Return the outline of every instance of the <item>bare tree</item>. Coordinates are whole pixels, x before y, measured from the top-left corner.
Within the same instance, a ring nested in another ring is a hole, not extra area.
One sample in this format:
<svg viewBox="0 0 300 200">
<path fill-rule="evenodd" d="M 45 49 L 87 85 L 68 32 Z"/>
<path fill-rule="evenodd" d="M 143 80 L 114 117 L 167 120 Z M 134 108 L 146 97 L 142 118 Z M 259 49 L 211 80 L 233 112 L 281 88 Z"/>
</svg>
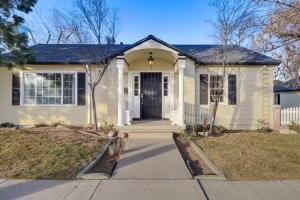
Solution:
<svg viewBox="0 0 300 200">
<path fill-rule="evenodd" d="M 85 27 L 90 30 L 93 35 L 96 39 L 96 43 L 100 44 L 105 40 L 105 36 L 107 29 L 107 25 L 106 23 L 109 12 L 109 8 L 107 7 L 106 2 L 105 0 L 76 0 L 75 3 L 75 8 L 74 12 L 77 13 L 78 20 L 80 20 Z"/>
<path fill-rule="evenodd" d="M 282 64 L 276 68 L 275 73 L 276 76 L 283 80 L 294 79 L 295 86 L 300 85 L 299 75 L 300 71 L 300 0 L 283 0 L 279 1 L 267 0 L 261 0 L 260 2 L 263 7 L 264 5 L 266 12 L 265 17 L 261 17 L 260 31 L 258 32 L 254 41 L 254 45 L 257 50 L 264 52 L 270 53 L 278 59 L 282 61 Z"/>
<path fill-rule="evenodd" d="M 106 6 L 105 0 L 76 0 L 77 9 L 81 12 L 79 12 L 79 16 L 86 28 L 89 29 L 96 39 L 96 42 L 102 46 L 99 49 L 94 55 L 91 52 L 89 56 L 93 55 L 93 58 L 97 60 L 97 62 L 93 63 L 89 61 L 91 59 L 86 59 L 83 63 L 86 72 L 88 76 L 88 85 L 91 92 L 91 96 L 94 122 L 94 126 L 95 130 L 98 130 L 98 121 L 95 97 L 96 95 L 96 87 L 98 86 L 102 79 L 106 70 L 110 63 L 110 59 L 109 55 L 111 47 L 114 43 L 116 37 L 119 31 L 119 19 L 117 10 L 113 10 Z M 113 39 L 113 42 L 110 40 Z"/>
<path fill-rule="evenodd" d="M 56 34 L 56 42 L 57 44 L 61 43 L 68 44 L 73 43 L 78 44 L 85 43 L 89 43 L 90 39 L 89 33 L 88 31 L 81 23 L 76 17 L 73 12 L 61 11 L 57 9 L 53 9 L 52 12 L 52 24 L 54 31 Z"/>
<path fill-rule="evenodd" d="M 35 20 L 27 22 L 24 28 L 27 31 L 31 44 L 45 43 L 47 44 L 51 43 L 60 44 L 74 44 L 89 43 L 91 42 L 89 30 L 83 26 L 79 20 L 76 17 L 73 12 L 69 11 L 64 11 L 55 8 L 51 10 L 51 15 L 47 16 L 43 15 L 40 11 L 36 12 Z"/>
<path fill-rule="evenodd" d="M 255 21 L 257 9 L 257 5 L 254 1 L 248 0 L 215 0 L 212 5 L 216 8 L 217 14 L 217 18 L 212 23 L 216 31 L 216 38 L 221 47 L 216 53 L 216 57 L 220 57 L 221 71 L 221 75 L 214 78 L 215 88 L 212 92 L 211 97 L 211 101 L 213 102 L 213 106 L 211 114 L 209 134 L 213 134 L 213 130 L 215 122 L 218 106 L 220 101 L 223 96 L 223 88 L 225 80 L 227 76 L 228 70 L 235 63 L 229 57 L 229 52 L 234 45 L 240 45 L 248 39 L 255 28 Z"/>
<path fill-rule="evenodd" d="M 27 21 L 25 25 L 24 24 L 24 28 L 28 33 L 29 39 L 31 44 L 45 43 L 47 44 L 51 43 L 51 41 L 53 38 L 53 34 L 52 25 L 49 23 L 50 19 L 50 18 L 43 15 L 41 11 L 36 11 L 34 18 L 36 20 L 32 21 Z"/>
</svg>

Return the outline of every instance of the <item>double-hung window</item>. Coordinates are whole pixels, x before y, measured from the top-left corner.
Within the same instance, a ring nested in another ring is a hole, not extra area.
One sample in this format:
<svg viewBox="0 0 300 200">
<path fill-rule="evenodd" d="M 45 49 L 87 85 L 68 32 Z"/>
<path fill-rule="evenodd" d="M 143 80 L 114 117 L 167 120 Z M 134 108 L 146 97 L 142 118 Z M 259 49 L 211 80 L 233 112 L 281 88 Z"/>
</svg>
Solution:
<svg viewBox="0 0 300 200">
<path fill-rule="evenodd" d="M 224 102 L 224 80 L 223 75 L 210 75 L 210 102 L 214 102 L 218 100 L 219 97 L 219 102 Z"/>
<path fill-rule="evenodd" d="M 23 78 L 24 87 L 23 94 L 23 104 L 26 105 L 75 105 L 76 101 L 75 102 L 76 96 L 76 73 L 24 73 Z"/>
<path fill-rule="evenodd" d="M 219 96 L 219 102 L 222 103 L 228 103 L 228 105 L 236 105 L 237 101 L 237 82 L 236 75 L 234 74 L 227 75 L 226 78 L 222 75 L 218 74 L 200 74 L 200 105 L 207 105 L 210 103 L 217 101 Z"/>
</svg>

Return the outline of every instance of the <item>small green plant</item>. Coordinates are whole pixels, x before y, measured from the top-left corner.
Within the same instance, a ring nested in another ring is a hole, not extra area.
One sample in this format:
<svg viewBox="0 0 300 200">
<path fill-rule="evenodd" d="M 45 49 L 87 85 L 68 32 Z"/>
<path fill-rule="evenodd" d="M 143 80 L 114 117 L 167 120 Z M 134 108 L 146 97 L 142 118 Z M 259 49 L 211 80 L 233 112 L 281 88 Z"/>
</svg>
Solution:
<svg viewBox="0 0 300 200">
<path fill-rule="evenodd" d="M 288 125 L 289 130 L 292 130 L 298 132 L 296 133 L 300 133 L 300 125 L 293 121 L 289 123 L 291 124 Z"/>
<path fill-rule="evenodd" d="M 0 124 L 0 128 L 12 128 L 16 127 L 13 123 L 9 122 L 4 122 Z"/>
<path fill-rule="evenodd" d="M 107 134 L 111 131 L 113 130 L 114 132 L 116 130 L 116 126 L 115 128 L 114 124 L 108 124 L 107 120 L 106 122 L 105 120 L 104 125 L 103 123 L 100 127 L 101 132 L 102 131 L 106 134 Z"/>
<path fill-rule="evenodd" d="M 57 122 L 53 122 L 52 121 L 51 126 L 56 127 L 60 125 L 64 125 L 64 122 L 62 121 L 55 121 Z"/>
<path fill-rule="evenodd" d="M 193 133 L 195 131 L 196 133 L 201 132 L 205 132 L 209 131 L 209 129 L 210 125 L 208 124 L 206 125 L 195 125 L 197 126 L 188 125 L 186 129 L 189 133 Z M 214 126 L 213 131 L 216 133 L 224 133 L 228 131 L 225 127 L 221 126 Z"/>
<path fill-rule="evenodd" d="M 183 131 L 182 131 L 178 133 L 179 132 L 174 133 L 174 138 L 176 138 L 182 141 L 186 142 L 190 140 L 191 138 L 191 132 L 187 131 L 187 130 Z"/>
<path fill-rule="evenodd" d="M 224 127 L 222 126 L 214 126 L 214 132 L 221 133 L 225 133 L 229 131 Z"/>
</svg>

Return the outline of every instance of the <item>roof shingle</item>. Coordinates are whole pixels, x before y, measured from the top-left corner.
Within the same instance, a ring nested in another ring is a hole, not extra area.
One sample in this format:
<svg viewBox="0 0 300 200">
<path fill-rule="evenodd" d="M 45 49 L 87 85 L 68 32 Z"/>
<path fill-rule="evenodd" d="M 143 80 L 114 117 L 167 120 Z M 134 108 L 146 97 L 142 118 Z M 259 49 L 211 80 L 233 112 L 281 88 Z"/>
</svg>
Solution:
<svg viewBox="0 0 300 200">
<path fill-rule="evenodd" d="M 72 64 L 77 63 L 79 64 L 85 61 L 95 63 L 99 62 L 99 57 L 103 57 L 115 55 L 123 52 L 140 42 L 150 39 L 156 40 L 161 43 L 177 50 L 192 58 L 196 62 L 200 64 L 217 64 L 222 62 L 222 49 L 220 45 L 170 45 L 151 35 L 146 38 L 132 45 L 120 44 L 111 45 L 85 44 L 41 44 L 30 46 L 35 56 L 35 61 L 31 63 L 42 64 L 47 64 L 51 63 L 56 64 L 60 64 L 67 63 Z M 249 65 L 254 65 L 258 64 L 267 65 L 277 65 L 281 62 L 267 56 L 245 48 L 238 46 L 229 46 L 229 50 L 227 56 L 229 64 L 230 63 Z"/>
</svg>

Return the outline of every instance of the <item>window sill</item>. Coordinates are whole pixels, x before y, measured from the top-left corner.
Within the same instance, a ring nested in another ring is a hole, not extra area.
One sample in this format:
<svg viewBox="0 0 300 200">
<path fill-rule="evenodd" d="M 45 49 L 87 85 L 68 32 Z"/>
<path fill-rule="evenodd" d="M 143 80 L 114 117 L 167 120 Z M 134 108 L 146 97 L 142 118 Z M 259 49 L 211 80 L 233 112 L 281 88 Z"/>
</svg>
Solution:
<svg viewBox="0 0 300 200">
<path fill-rule="evenodd" d="M 72 105 L 68 104 L 62 105 L 36 105 L 24 104 L 19 106 L 24 107 L 82 107 L 87 105 Z"/>
</svg>

